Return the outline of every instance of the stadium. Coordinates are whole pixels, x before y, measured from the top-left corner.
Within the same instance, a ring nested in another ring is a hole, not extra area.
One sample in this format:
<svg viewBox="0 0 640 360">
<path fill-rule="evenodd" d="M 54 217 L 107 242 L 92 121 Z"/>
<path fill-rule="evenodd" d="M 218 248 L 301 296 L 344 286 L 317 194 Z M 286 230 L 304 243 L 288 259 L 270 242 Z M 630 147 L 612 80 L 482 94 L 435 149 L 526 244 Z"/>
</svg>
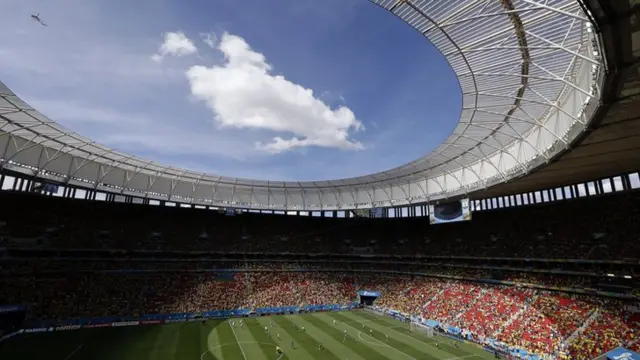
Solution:
<svg viewBox="0 0 640 360">
<path fill-rule="evenodd" d="M 453 132 L 431 152 L 401 166 L 363 176 L 318 181 L 258 180 L 179 168 L 120 151 L 72 131 L 37 110 L 0 81 L 0 359 L 187 359 L 214 360 L 329 359 L 333 360 L 584 359 L 640 359 L 640 151 L 638 39 L 640 5 L 635 0 L 369 0 L 376 9 L 411 28 L 438 50 L 456 75 L 462 99 L 461 114 Z M 39 12 L 36 26 L 53 29 Z"/>
</svg>

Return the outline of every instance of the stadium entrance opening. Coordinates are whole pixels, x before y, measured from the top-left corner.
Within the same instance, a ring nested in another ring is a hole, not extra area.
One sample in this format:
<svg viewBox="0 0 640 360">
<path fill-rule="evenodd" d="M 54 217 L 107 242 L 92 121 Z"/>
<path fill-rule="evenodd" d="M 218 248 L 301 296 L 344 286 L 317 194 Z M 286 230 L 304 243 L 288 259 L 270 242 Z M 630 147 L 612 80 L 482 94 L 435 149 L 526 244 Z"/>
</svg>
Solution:
<svg viewBox="0 0 640 360">
<path fill-rule="evenodd" d="M 380 296 L 380 292 L 370 291 L 359 291 L 358 293 L 360 300 L 360 304 L 369 306 L 373 305 L 375 300 Z"/>
</svg>

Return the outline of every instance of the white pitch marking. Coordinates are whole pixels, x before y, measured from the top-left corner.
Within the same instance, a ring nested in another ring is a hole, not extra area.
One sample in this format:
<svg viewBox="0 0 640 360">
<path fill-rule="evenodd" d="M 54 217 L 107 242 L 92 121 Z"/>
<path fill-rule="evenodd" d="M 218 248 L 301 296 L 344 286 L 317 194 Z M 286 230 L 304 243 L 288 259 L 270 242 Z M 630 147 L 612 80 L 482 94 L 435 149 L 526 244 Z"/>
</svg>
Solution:
<svg viewBox="0 0 640 360">
<path fill-rule="evenodd" d="M 232 330 L 232 332 L 240 349 L 243 356 L 244 360 L 248 360 L 247 359 L 246 355 L 238 338 L 235 332 L 234 327 L 229 324 Z"/>
<path fill-rule="evenodd" d="M 389 345 L 382 343 L 376 343 L 366 339 L 362 337 L 362 332 L 359 332 L 358 334 L 358 338 L 362 341 L 369 344 L 374 346 L 385 347 L 389 347 Z"/>
<path fill-rule="evenodd" d="M 80 344 L 74 351 L 67 356 L 64 360 L 68 360 L 72 358 L 83 346 L 85 344 Z"/>
</svg>

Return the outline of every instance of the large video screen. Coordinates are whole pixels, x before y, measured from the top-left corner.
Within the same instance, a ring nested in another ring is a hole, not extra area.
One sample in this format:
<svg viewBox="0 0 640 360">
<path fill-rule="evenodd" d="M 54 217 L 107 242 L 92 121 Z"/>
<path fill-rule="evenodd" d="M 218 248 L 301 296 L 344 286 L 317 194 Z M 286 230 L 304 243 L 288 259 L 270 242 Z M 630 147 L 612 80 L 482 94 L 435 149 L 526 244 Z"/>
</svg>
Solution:
<svg viewBox="0 0 640 360">
<path fill-rule="evenodd" d="M 429 205 L 429 215 L 431 224 L 437 224 L 472 220 L 471 219 L 471 211 L 469 205 L 469 199 L 463 199 L 458 201 L 434 205 Z"/>
</svg>

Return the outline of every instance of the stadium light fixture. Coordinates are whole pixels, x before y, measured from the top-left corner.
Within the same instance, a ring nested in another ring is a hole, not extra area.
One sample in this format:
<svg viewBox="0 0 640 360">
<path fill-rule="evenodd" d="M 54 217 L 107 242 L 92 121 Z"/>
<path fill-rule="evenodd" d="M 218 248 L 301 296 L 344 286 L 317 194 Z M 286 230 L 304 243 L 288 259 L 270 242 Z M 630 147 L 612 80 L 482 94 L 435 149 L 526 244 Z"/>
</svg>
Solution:
<svg viewBox="0 0 640 360">
<path fill-rule="evenodd" d="M 633 278 L 629 275 L 624 275 L 624 278 L 626 279 L 630 279 Z"/>
<path fill-rule="evenodd" d="M 616 275 L 609 273 L 606 275 L 609 277 L 613 277 Z"/>
</svg>

